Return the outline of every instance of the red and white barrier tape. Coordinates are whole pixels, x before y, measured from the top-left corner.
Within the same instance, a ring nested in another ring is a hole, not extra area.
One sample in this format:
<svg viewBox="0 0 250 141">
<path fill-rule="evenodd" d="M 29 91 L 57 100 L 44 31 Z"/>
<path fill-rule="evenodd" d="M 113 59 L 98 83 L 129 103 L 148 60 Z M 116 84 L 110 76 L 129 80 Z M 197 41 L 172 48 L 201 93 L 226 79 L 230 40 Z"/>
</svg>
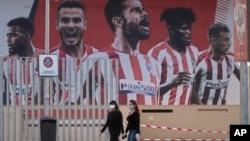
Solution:
<svg viewBox="0 0 250 141">
<path fill-rule="evenodd" d="M 229 134 L 229 132 L 227 131 L 215 131 L 203 130 L 197 129 L 199 130 L 195 129 L 185 129 L 181 128 L 167 127 L 162 126 L 148 125 L 143 124 L 139 125 L 142 127 L 151 128 L 163 129 L 167 130 L 171 130 L 184 131 L 200 132 L 205 133 L 216 133 L 225 134 Z"/>
<path fill-rule="evenodd" d="M 142 139 L 142 138 L 138 141 L 230 141 L 230 139 Z M 123 140 L 125 139 L 120 139 Z M 125 140 L 127 140 L 126 138 Z"/>
</svg>

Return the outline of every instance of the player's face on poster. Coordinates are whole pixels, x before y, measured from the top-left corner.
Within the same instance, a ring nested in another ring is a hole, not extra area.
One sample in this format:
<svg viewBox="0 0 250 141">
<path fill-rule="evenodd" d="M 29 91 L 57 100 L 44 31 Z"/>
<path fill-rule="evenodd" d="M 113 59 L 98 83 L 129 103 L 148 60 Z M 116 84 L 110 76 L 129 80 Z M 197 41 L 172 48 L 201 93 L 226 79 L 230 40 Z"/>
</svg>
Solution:
<svg viewBox="0 0 250 141">
<path fill-rule="evenodd" d="M 177 26 L 173 26 L 175 27 L 171 28 L 170 33 L 170 38 L 172 38 L 174 42 L 180 46 L 186 46 L 190 45 L 191 41 L 191 24 L 185 23 L 179 25 Z"/>
<path fill-rule="evenodd" d="M 124 33 L 127 38 L 131 38 L 132 37 L 141 40 L 148 39 L 150 35 L 149 24 L 149 20 L 148 15 L 144 8 L 142 4 L 139 0 L 127 0 L 124 4 L 125 9 L 124 9 L 122 18 L 123 20 L 123 29 Z"/>
<path fill-rule="evenodd" d="M 231 45 L 230 40 L 230 34 L 226 32 L 221 32 L 217 38 L 214 38 L 214 42 L 213 44 L 215 45 L 213 45 L 217 53 L 222 54 L 226 54 L 228 51 Z"/>
<path fill-rule="evenodd" d="M 7 35 L 7 39 L 8 49 L 10 55 L 17 54 L 21 52 L 26 48 L 28 40 L 28 36 L 27 35 L 29 34 L 25 34 L 21 32 L 20 33 L 20 28 L 17 26 L 12 26 L 8 27 Z"/>
<path fill-rule="evenodd" d="M 214 47 L 216 51 L 220 54 L 226 54 L 228 51 L 231 45 L 230 40 L 230 34 L 226 32 L 221 32 L 218 37 L 214 39 Z"/>
<path fill-rule="evenodd" d="M 63 45 L 68 46 L 66 47 L 78 46 L 81 42 L 84 32 L 86 29 L 87 23 L 84 12 L 79 8 L 62 8 L 58 13 L 57 25 L 57 29 L 60 35 L 61 40 Z"/>
</svg>

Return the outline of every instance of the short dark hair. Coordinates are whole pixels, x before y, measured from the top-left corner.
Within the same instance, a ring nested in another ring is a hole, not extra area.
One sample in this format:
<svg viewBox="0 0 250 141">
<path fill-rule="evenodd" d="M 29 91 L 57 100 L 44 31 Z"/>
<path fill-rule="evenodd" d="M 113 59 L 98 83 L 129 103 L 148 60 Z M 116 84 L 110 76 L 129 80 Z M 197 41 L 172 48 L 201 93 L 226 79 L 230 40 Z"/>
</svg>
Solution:
<svg viewBox="0 0 250 141">
<path fill-rule="evenodd" d="M 113 33 L 115 30 L 115 28 L 112 22 L 112 18 L 117 16 L 121 16 L 122 12 L 124 8 L 123 3 L 127 0 L 108 0 L 108 1 L 105 6 L 104 11 L 106 19 Z"/>
<path fill-rule="evenodd" d="M 222 23 L 214 23 L 209 27 L 208 32 L 208 38 L 210 39 L 212 37 L 218 37 L 221 32 L 224 32 L 229 33 L 230 31 L 228 27 L 226 27 L 228 26 Z"/>
<path fill-rule="evenodd" d="M 64 0 L 66 1 L 62 1 L 59 5 L 57 9 L 57 15 L 61 9 L 64 8 L 76 8 L 83 9 L 81 10 L 85 13 L 83 14 L 86 14 L 85 7 L 83 3 L 79 0 Z"/>
<path fill-rule="evenodd" d="M 177 25 L 177 26 L 186 22 L 187 23 L 189 24 L 194 23 L 197 18 L 196 17 L 192 9 L 184 7 L 176 7 L 174 8 L 168 8 L 164 10 L 160 16 L 160 21 L 163 21 L 164 20 L 167 24 L 172 26 Z"/>
<path fill-rule="evenodd" d="M 20 32 L 26 33 L 30 33 L 32 37 L 34 33 L 34 28 L 33 23 L 32 21 L 25 17 L 17 17 L 19 18 L 15 18 L 9 21 L 7 24 L 8 27 L 13 26 L 19 26 L 20 28 Z"/>
</svg>

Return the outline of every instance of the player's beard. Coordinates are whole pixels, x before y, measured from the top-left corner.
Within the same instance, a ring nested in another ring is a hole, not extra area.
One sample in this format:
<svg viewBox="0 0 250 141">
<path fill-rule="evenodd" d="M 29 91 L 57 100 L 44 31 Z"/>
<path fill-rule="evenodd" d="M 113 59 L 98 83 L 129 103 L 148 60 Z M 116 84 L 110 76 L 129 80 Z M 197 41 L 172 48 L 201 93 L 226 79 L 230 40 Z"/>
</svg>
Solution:
<svg viewBox="0 0 250 141">
<path fill-rule="evenodd" d="M 14 48 L 12 47 L 10 48 L 9 48 L 8 52 L 9 50 L 9 55 L 13 55 L 17 53 L 16 52 Z"/>
<path fill-rule="evenodd" d="M 191 41 L 190 39 L 186 39 L 186 38 L 184 34 L 179 32 L 180 31 L 173 31 L 175 32 L 171 32 L 173 33 L 169 35 L 171 40 L 171 43 L 174 44 L 176 49 L 181 50 L 185 50 L 186 46 L 190 46 L 191 42 Z"/>
<path fill-rule="evenodd" d="M 136 43 L 135 44 L 140 40 L 145 40 L 149 38 L 150 36 L 150 32 L 148 28 L 148 30 L 146 29 L 140 24 L 131 23 L 127 23 L 127 20 L 125 19 L 122 20 L 124 21 L 123 28 L 123 32 L 126 39 L 132 43 Z M 136 48 L 132 49 L 135 50 L 135 49 Z M 135 47 L 137 46 L 132 46 Z"/>
<path fill-rule="evenodd" d="M 26 46 L 28 45 L 21 43 L 15 45 L 11 48 L 9 48 L 9 53 L 10 55 L 19 54 L 20 55 L 25 49 L 26 51 Z"/>
</svg>

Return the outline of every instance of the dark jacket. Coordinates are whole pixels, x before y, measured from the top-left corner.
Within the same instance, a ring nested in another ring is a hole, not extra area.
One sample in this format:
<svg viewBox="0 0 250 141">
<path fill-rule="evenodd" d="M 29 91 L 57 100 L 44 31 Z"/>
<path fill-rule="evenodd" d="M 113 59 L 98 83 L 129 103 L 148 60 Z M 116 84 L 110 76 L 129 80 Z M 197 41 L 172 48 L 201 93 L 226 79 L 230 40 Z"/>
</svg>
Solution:
<svg viewBox="0 0 250 141">
<path fill-rule="evenodd" d="M 136 133 L 140 134 L 140 126 L 139 128 L 140 124 L 140 116 L 138 112 L 133 112 L 132 114 L 127 116 L 127 120 L 128 122 L 127 127 L 125 132 L 128 132 L 130 130 L 136 130 Z"/>
<path fill-rule="evenodd" d="M 108 114 L 107 120 L 105 124 L 101 130 L 102 134 L 104 132 L 107 127 L 108 127 L 110 134 L 115 133 L 119 132 L 117 133 L 121 134 L 119 133 L 124 133 L 123 122 L 123 118 L 122 113 L 118 110 L 116 111 L 110 111 Z"/>
</svg>

